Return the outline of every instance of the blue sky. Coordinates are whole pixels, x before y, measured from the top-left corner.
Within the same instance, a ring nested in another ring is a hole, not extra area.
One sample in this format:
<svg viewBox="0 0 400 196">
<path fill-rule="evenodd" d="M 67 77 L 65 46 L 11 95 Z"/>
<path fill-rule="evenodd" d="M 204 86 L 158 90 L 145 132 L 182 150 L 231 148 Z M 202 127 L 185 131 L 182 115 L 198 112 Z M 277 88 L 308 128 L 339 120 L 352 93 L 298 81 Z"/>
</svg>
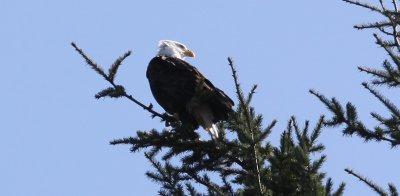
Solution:
<svg viewBox="0 0 400 196">
<path fill-rule="evenodd" d="M 351 101 L 359 108 L 360 116 L 370 127 L 376 124 L 369 115 L 370 110 L 389 114 L 360 84 L 371 78 L 357 71 L 356 66 L 362 65 L 378 67 L 387 56 L 374 42 L 371 32 L 353 30 L 352 25 L 379 20 L 378 16 L 370 12 L 338 1 L 270 1 L 234 2 L 225 0 L 192 2 L 179 0 L 163 1 L 99 1 L 87 0 L 51 1 L 47 0 L 27 1 L 2 1 L 0 8 L 0 60 L 2 76 L 0 133 L 0 195 L 14 196 L 33 195 L 44 196 L 49 195 L 155 195 L 159 187 L 144 176 L 144 172 L 150 168 L 142 153 L 130 154 L 128 146 L 112 146 L 107 143 L 111 140 L 134 135 L 136 130 L 161 129 L 163 124 L 135 105 L 126 100 L 105 99 L 95 100 L 93 95 L 109 85 L 87 66 L 69 44 L 74 41 L 102 66 L 107 67 L 119 56 L 129 49 L 134 54 L 125 61 L 116 80 L 138 99 L 146 103 L 154 103 L 156 109 L 161 110 L 152 97 L 145 74 L 148 61 L 155 55 L 157 43 L 161 39 L 172 39 L 184 43 L 196 52 L 197 58 L 187 60 L 196 66 L 217 86 L 234 98 L 234 88 L 226 58 L 231 55 L 235 60 L 243 87 L 246 91 L 255 83 L 260 85 L 253 103 L 259 113 L 264 114 L 265 124 L 276 118 L 279 122 L 269 139 L 274 144 L 278 144 L 280 136 L 291 114 L 297 116 L 300 123 L 307 119 L 315 123 L 320 114 L 327 114 L 325 107 L 307 91 L 312 87 L 329 97 L 334 96 L 343 102 Z M 374 195 L 365 185 L 344 172 L 344 168 L 352 168 L 385 186 L 387 182 L 400 182 L 400 176 L 395 172 L 399 161 L 398 149 L 391 149 L 387 144 L 367 143 L 356 137 L 343 137 L 339 129 L 325 129 L 319 141 L 326 145 L 325 154 L 329 157 L 322 170 L 335 181 L 336 186 L 343 180 L 347 185 L 345 195 Z"/>
</svg>

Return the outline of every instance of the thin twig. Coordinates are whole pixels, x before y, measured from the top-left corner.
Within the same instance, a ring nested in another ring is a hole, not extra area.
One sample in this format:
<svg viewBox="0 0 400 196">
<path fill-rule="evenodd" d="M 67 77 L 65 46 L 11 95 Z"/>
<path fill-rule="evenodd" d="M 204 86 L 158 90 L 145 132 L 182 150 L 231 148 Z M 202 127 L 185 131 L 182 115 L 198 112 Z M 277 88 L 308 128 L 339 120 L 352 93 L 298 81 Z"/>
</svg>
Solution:
<svg viewBox="0 0 400 196">
<path fill-rule="evenodd" d="M 356 30 L 369 29 L 380 28 L 391 27 L 392 25 L 392 23 L 388 21 L 380 21 L 382 22 L 377 22 L 365 24 L 358 25 L 354 25 L 354 28 L 358 29 Z"/>
<path fill-rule="evenodd" d="M 383 11 L 386 11 L 385 7 L 383 3 L 383 0 L 379 0 L 381 7 Z"/>
<path fill-rule="evenodd" d="M 382 10 L 377 7 L 364 3 L 358 2 L 360 1 L 350 0 L 342 0 L 345 2 L 356 5 L 362 7 L 366 8 L 372 11 L 378 12 L 384 15 L 384 14 L 383 10 Z"/>
<path fill-rule="evenodd" d="M 78 48 L 78 47 L 73 41 L 71 44 L 80 55 L 85 59 L 87 64 L 88 64 L 100 74 L 107 81 L 115 88 L 117 88 L 117 86 L 119 86 L 114 83 L 113 78 L 108 77 L 104 72 L 101 67 L 92 60 L 86 55 L 82 49 Z M 148 106 L 147 106 L 134 98 L 133 96 L 128 94 L 124 91 L 121 95 L 125 97 L 141 107 L 149 112 L 154 116 L 152 117 L 158 117 L 162 119 L 164 121 L 172 122 L 176 121 L 174 118 L 166 114 L 162 114 L 153 110 L 152 107 L 152 103 Z M 128 56 L 130 55 L 130 51 L 120 58 L 123 58 L 120 62 Z"/>
<path fill-rule="evenodd" d="M 378 30 L 379 30 L 383 33 L 389 36 L 396 36 L 394 34 L 389 32 L 383 28 L 378 28 Z"/>
<path fill-rule="evenodd" d="M 397 0 L 392 0 L 392 1 L 394 8 L 395 12 L 398 12 L 398 7 L 396 1 Z"/>
</svg>

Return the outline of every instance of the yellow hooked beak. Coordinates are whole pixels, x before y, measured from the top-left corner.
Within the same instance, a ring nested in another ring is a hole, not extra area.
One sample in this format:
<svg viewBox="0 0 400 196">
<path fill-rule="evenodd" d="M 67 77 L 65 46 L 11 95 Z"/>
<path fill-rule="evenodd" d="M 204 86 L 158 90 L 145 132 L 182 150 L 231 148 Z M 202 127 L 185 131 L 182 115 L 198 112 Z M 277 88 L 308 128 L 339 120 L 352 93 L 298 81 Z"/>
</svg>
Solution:
<svg viewBox="0 0 400 196">
<path fill-rule="evenodd" d="M 192 57 L 195 58 L 195 54 L 193 53 L 194 52 L 188 49 L 186 50 L 185 50 L 183 54 L 188 57 Z"/>
</svg>

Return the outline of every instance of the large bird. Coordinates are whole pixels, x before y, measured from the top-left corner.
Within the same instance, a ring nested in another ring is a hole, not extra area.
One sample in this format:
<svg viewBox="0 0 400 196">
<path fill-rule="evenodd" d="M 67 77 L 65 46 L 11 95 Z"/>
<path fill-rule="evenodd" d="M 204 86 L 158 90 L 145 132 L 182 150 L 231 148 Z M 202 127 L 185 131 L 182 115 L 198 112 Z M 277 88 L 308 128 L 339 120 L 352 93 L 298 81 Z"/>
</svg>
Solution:
<svg viewBox="0 0 400 196">
<path fill-rule="evenodd" d="M 150 62 L 147 69 L 146 75 L 148 79 L 152 93 L 157 102 L 163 107 L 165 111 L 175 116 L 184 124 L 188 123 L 196 128 L 200 125 L 210 134 L 212 138 L 218 138 L 218 129 L 215 124 L 220 121 L 227 120 L 228 116 L 233 110 L 234 102 L 222 91 L 216 87 L 195 68 L 184 60 L 185 57 L 193 57 L 196 55 L 184 45 L 178 42 L 170 40 L 162 40 L 159 42 L 157 55 Z"/>
</svg>

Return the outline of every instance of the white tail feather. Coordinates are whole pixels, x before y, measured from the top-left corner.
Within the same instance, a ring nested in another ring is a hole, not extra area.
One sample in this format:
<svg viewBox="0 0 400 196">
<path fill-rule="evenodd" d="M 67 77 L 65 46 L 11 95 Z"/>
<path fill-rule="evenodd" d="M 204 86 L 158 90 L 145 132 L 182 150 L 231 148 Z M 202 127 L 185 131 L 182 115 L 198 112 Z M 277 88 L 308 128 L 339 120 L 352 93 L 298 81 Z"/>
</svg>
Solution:
<svg viewBox="0 0 400 196">
<path fill-rule="evenodd" d="M 219 137 L 218 133 L 218 129 L 215 124 L 212 124 L 211 127 L 207 127 L 205 128 L 213 138 L 217 138 Z"/>
<path fill-rule="evenodd" d="M 213 139 L 219 137 L 219 132 L 217 127 L 213 122 L 214 117 L 213 116 L 212 112 L 208 106 L 204 106 L 204 104 L 202 107 L 198 107 L 195 112 L 198 115 L 195 115 L 196 119 L 201 126 L 210 134 Z"/>
</svg>

